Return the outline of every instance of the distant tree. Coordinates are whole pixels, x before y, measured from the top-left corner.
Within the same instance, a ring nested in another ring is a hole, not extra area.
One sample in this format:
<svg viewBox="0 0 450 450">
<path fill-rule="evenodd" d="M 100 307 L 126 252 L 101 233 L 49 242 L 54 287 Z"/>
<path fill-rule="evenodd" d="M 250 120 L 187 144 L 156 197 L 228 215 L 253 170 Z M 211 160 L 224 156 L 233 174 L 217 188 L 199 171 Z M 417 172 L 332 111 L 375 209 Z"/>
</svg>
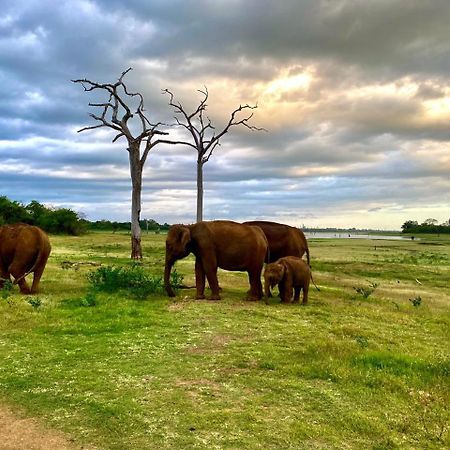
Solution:
<svg viewBox="0 0 450 450">
<path fill-rule="evenodd" d="M 6 196 L 0 196 L 0 225 L 5 224 L 10 224 L 22 222 L 27 223 L 31 223 L 32 219 L 28 212 L 20 202 L 14 201 L 9 200 Z"/>
<path fill-rule="evenodd" d="M 438 221 L 436 219 L 432 218 L 429 218 L 425 220 L 422 224 L 423 225 L 428 225 L 430 226 L 438 224 Z"/>
<path fill-rule="evenodd" d="M 185 129 L 190 136 L 190 141 L 179 141 L 176 143 L 185 145 L 195 149 L 197 153 L 197 213 L 196 218 L 197 222 L 203 220 L 203 167 L 209 160 L 217 146 L 220 145 L 220 139 L 229 131 L 231 127 L 241 125 L 246 127 L 251 130 L 265 130 L 262 128 L 258 128 L 249 124 L 250 119 L 254 116 L 252 112 L 245 117 L 237 118 L 242 111 L 257 109 L 257 105 L 251 106 L 247 104 L 241 105 L 232 112 L 227 124 L 223 127 L 221 131 L 216 132 L 209 118 L 204 116 L 207 108 L 208 92 L 206 86 L 204 90 L 199 90 L 203 97 L 196 109 L 188 113 L 181 103 L 175 102 L 173 93 L 167 89 L 162 92 L 170 96 L 169 105 L 173 107 L 175 112 L 177 125 Z"/>
<path fill-rule="evenodd" d="M 25 208 L 26 210 L 32 219 L 33 223 L 39 226 L 40 226 L 41 222 L 44 218 L 47 215 L 51 212 L 48 208 L 43 205 L 35 200 L 32 200 Z"/>
<path fill-rule="evenodd" d="M 145 113 L 143 96 L 140 92 L 133 93 L 129 91 L 123 80 L 126 74 L 132 69 L 130 68 L 123 72 L 116 83 L 99 83 L 86 79 L 71 80 L 72 82 L 81 84 L 86 92 L 98 90 L 104 92 L 108 98 L 105 102 L 97 103 L 89 103 L 89 106 L 101 108 L 101 112 L 99 115 L 91 113 L 90 115 L 98 124 L 81 128 L 78 132 L 104 127 L 112 129 L 116 134 L 111 142 L 115 142 L 121 138 L 125 138 L 128 144 L 126 149 L 129 155 L 129 162 L 132 187 L 131 218 L 131 259 L 142 259 L 141 234 L 141 229 L 139 224 L 141 209 L 142 176 L 144 165 L 151 149 L 161 143 L 173 144 L 171 141 L 156 139 L 154 137 L 169 134 L 158 129 L 163 123 L 152 123 Z M 137 104 L 136 110 L 132 112 L 132 103 Z M 130 122 L 132 118 L 136 119 Z"/>
<path fill-rule="evenodd" d="M 409 220 L 408 219 L 401 227 L 403 232 L 406 233 L 407 233 L 418 227 L 419 225 L 417 221 Z"/>
<path fill-rule="evenodd" d="M 0 225 L 5 224 L 10 224 L 22 222 L 38 226 L 50 233 L 61 233 L 75 235 L 83 234 L 86 230 L 85 221 L 81 220 L 78 214 L 72 210 L 67 208 L 49 208 L 34 200 L 25 206 L 17 201 L 12 201 L 4 196 L 0 198 Z"/>
</svg>

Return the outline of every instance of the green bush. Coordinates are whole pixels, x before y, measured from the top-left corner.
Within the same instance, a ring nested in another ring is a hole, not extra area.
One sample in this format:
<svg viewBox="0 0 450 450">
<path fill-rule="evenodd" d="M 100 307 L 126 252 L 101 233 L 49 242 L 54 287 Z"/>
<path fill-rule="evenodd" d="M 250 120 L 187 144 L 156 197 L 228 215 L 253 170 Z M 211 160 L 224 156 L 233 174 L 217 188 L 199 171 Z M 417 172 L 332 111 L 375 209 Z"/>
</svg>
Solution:
<svg viewBox="0 0 450 450">
<path fill-rule="evenodd" d="M 144 299 L 153 294 L 157 294 L 162 295 L 164 292 L 164 288 L 162 276 L 156 276 L 148 274 L 142 266 L 138 264 L 131 264 L 133 265 L 123 267 L 105 266 L 100 267 L 96 270 L 88 274 L 88 280 L 94 289 L 101 291 L 112 293 L 121 290 L 126 290 L 134 297 L 140 299 Z M 174 270 L 171 275 L 171 284 L 175 291 L 181 286 L 183 280 L 183 276 L 179 274 Z"/>
<path fill-rule="evenodd" d="M 378 286 L 378 284 L 376 283 L 370 283 L 370 286 L 368 287 L 360 286 L 352 288 L 358 293 L 361 294 L 364 299 L 367 299 L 375 290 Z"/>
<path fill-rule="evenodd" d="M 31 296 L 27 298 L 27 302 L 33 307 L 33 309 L 37 310 L 38 308 L 42 306 L 42 302 L 40 298 L 38 297 L 31 297 Z"/>
<path fill-rule="evenodd" d="M 89 290 L 85 296 L 81 298 L 81 300 L 80 305 L 86 307 L 93 307 L 97 305 L 97 294 L 95 290 L 91 289 L 92 290 Z"/>
<path fill-rule="evenodd" d="M 75 211 L 67 208 L 49 208 L 34 200 L 27 205 L 14 201 L 9 200 L 6 196 L 0 196 L 0 225 L 6 224 L 25 223 L 38 226 L 49 233 L 59 233 L 73 235 L 80 235 L 86 232 L 86 224 Z"/>
<path fill-rule="evenodd" d="M 409 300 L 412 304 L 415 307 L 419 307 L 421 305 L 422 301 L 421 296 L 415 296 L 414 298 L 410 298 Z"/>
</svg>

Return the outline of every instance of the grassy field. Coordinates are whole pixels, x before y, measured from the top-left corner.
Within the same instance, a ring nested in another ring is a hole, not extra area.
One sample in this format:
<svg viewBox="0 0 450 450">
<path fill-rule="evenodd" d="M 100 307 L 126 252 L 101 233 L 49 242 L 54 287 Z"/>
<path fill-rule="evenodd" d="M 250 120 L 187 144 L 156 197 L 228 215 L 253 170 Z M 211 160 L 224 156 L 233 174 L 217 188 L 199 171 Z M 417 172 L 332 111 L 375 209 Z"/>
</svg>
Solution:
<svg viewBox="0 0 450 450">
<path fill-rule="evenodd" d="M 41 284 L 41 293 L 36 298 L 0 292 L 0 391 L 3 402 L 23 408 L 27 413 L 44 419 L 51 427 L 67 432 L 78 445 L 85 444 L 104 449 L 437 449 L 450 447 L 449 415 L 450 395 L 450 239 L 429 236 L 415 241 L 381 241 L 336 239 L 310 240 L 314 278 L 322 291 L 311 290 L 308 306 L 281 305 L 275 297 L 269 304 L 242 301 L 248 287 L 245 274 L 220 271 L 219 278 L 223 290 L 221 302 L 195 301 L 193 289 L 182 290 L 174 300 L 158 294 L 139 301 L 125 292 L 95 294 L 96 305 L 89 306 L 87 273 L 97 269 L 82 262 L 110 265 L 129 265 L 129 236 L 117 234 L 92 234 L 81 237 L 51 236 L 53 251 Z M 162 276 L 164 261 L 164 235 L 144 235 L 144 266 L 149 273 Z M 176 263 L 186 285 L 194 285 L 192 256 Z"/>
</svg>

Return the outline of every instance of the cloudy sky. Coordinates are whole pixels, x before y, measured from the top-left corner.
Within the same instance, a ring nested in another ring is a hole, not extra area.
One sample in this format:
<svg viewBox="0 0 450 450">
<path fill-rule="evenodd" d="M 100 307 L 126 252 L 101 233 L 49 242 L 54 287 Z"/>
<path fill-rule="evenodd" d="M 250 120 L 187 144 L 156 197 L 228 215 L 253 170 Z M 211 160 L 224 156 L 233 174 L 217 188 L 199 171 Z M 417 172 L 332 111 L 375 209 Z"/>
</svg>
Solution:
<svg viewBox="0 0 450 450">
<path fill-rule="evenodd" d="M 450 0 L 115 0 L 0 0 L 0 194 L 25 203 L 34 199 L 49 205 L 71 207 L 92 219 L 130 220 L 130 182 L 125 141 L 111 142 L 114 134 L 105 129 L 76 133 L 80 128 L 93 124 L 88 103 L 94 99 L 69 80 L 84 77 L 100 82 L 115 82 L 125 68 L 134 68 L 125 78 L 130 89 L 144 94 L 147 113 L 153 122 L 173 120 L 173 114 L 161 90 L 168 87 L 188 109 L 199 101 L 198 89 L 209 88 L 208 114 L 218 129 L 226 123 L 229 113 L 241 103 L 259 104 L 251 123 L 267 129 L 267 133 L 233 128 L 205 167 L 205 219 L 225 218 L 235 220 L 262 218 L 298 225 L 398 229 L 405 220 L 435 218 L 441 222 L 450 218 Z M 149 155 L 144 175 L 142 217 L 170 223 L 195 221 L 196 153 L 191 148 L 160 145 Z"/>
</svg>

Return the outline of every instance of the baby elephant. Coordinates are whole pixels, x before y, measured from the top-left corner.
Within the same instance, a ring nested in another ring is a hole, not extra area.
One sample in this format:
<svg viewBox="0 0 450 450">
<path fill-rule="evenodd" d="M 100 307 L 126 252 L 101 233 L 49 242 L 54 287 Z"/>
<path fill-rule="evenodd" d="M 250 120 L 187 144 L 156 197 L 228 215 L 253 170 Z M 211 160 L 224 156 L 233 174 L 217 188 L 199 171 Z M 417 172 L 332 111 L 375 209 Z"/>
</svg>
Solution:
<svg viewBox="0 0 450 450">
<path fill-rule="evenodd" d="M 281 300 L 284 304 L 291 302 L 292 296 L 292 290 L 294 287 L 294 303 L 299 302 L 300 290 L 303 289 L 303 298 L 302 303 L 306 304 L 308 300 L 308 291 L 311 278 L 311 270 L 307 263 L 301 258 L 291 256 L 287 256 L 279 259 L 275 262 L 266 265 L 264 273 L 265 287 L 265 298 L 269 296 L 271 288 L 278 284 Z"/>
</svg>

